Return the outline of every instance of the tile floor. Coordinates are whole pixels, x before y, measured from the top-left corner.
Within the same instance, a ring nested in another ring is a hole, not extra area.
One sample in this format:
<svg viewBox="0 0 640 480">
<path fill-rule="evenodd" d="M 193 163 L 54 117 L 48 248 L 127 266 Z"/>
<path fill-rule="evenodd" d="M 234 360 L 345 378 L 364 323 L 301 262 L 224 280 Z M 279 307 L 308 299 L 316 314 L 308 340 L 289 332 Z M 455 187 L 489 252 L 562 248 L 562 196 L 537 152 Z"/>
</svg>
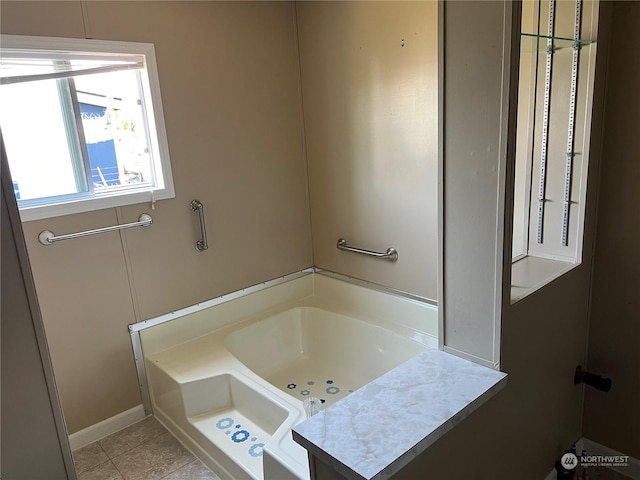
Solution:
<svg viewBox="0 0 640 480">
<path fill-rule="evenodd" d="M 153 417 L 149 417 L 133 425 L 73 452 L 78 480 L 220 480 L 217 476 L 213 473 L 188 451 Z"/>
<path fill-rule="evenodd" d="M 188 451 L 153 417 L 147 418 L 131 426 L 73 452 L 78 480 L 221 480 Z M 589 467 L 589 480 L 631 480 L 631 478 L 603 467 Z"/>
</svg>

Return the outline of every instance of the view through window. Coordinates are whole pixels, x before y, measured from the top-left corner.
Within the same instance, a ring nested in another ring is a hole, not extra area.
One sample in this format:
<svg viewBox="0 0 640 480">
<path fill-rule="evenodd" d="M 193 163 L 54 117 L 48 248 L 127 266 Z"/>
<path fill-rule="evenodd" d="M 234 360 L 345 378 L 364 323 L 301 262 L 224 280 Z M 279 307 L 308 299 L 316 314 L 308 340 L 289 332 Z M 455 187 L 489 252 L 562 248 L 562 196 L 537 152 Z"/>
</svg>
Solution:
<svg viewBox="0 0 640 480">
<path fill-rule="evenodd" d="M 148 68 L 143 55 L 114 53 L 108 55 L 73 51 L 46 51 L 34 48 L 7 48 L 3 37 L 0 95 L 0 122 L 15 193 L 21 210 L 57 205 L 77 204 L 91 199 L 122 197 L 143 192 L 150 198 L 149 191 L 159 192 L 158 199 L 167 189 L 172 191 L 168 163 L 168 153 L 161 151 L 154 109 L 158 109 L 159 95 L 154 99 L 149 87 Z M 141 202 L 140 196 L 116 202 L 118 204 Z M 97 207 L 112 206 L 110 202 L 100 202 Z"/>
</svg>

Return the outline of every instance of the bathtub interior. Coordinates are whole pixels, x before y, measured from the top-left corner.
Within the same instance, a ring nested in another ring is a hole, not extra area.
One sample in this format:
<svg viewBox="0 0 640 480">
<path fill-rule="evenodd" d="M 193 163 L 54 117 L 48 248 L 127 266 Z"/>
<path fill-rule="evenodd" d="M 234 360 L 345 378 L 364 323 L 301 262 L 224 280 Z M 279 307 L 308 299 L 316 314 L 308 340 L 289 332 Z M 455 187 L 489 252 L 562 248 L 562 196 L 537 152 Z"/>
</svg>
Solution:
<svg viewBox="0 0 640 480">
<path fill-rule="evenodd" d="M 189 381 L 181 381 L 156 363 L 147 362 L 148 372 L 154 394 L 154 415 L 222 479 L 250 479 L 258 480 L 263 478 L 263 461 L 265 446 L 273 437 L 280 437 L 299 421 L 299 415 L 291 405 L 282 401 L 238 371 L 218 372 L 206 377 Z M 288 458 L 283 462 L 299 470 L 304 469 L 304 464 Z"/>
<path fill-rule="evenodd" d="M 426 346 L 380 326 L 320 308 L 304 306 L 290 309 L 237 330 L 225 338 L 224 345 L 243 364 L 272 385 L 299 400 L 315 396 L 326 407 L 425 350 Z"/>
<path fill-rule="evenodd" d="M 337 280 L 312 274 L 213 307 L 190 309 L 188 313 L 171 315 L 176 319 L 140 331 L 152 407 L 156 417 L 222 479 L 291 480 L 309 479 L 307 452 L 292 439 L 291 428 L 306 419 L 302 400 L 313 395 L 324 402 L 323 409 L 428 348 L 437 348 L 437 308 Z"/>
<path fill-rule="evenodd" d="M 243 458 L 243 465 L 257 477 L 261 476 L 262 468 L 261 459 L 265 444 L 288 417 L 288 410 L 274 402 L 267 396 L 259 392 L 232 374 L 227 373 L 183 384 L 184 407 L 188 421 L 206 437 L 216 444 L 231 458 Z"/>
</svg>

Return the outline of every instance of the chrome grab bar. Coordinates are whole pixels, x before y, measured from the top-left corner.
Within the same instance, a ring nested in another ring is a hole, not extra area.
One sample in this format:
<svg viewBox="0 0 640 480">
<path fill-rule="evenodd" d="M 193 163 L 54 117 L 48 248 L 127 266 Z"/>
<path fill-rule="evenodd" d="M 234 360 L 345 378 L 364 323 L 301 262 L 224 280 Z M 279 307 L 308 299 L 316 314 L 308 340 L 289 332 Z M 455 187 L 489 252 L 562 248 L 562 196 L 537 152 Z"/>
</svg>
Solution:
<svg viewBox="0 0 640 480">
<path fill-rule="evenodd" d="M 138 221 L 125 224 L 122 224 L 74 233 L 56 236 L 53 232 L 46 230 L 40 232 L 38 239 L 41 244 L 47 246 L 53 244 L 54 242 L 87 236 L 109 232 L 135 227 L 145 227 L 150 226 L 153 222 L 152 217 L 146 213 L 140 215 Z"/>
<path fill-rule="evenodd" d="M 337 242 L 337 248 L 341 250 L 353 252 L 371 256 L 378 258 L 383 258 L 393 262 L 397 261 L 398 257 L 398 253 L 396 249 L 392 247 L 388 248 L 385 253 L 371 251 L 347 245 L 346 239 L 340 238 Z"/>
<path fill-rule="evenodd" d="M 208 249 L 208 245 L 206 229 L 204 213 L 204 207 L 202 203 L 195 199 L 190 202 L 190 207 L 193 212 L 199 212 L 199 217 L 201 233 L 202 240 L 198 240 L 195 245 L 198 251 L 204 251 Z"/>
</svg>

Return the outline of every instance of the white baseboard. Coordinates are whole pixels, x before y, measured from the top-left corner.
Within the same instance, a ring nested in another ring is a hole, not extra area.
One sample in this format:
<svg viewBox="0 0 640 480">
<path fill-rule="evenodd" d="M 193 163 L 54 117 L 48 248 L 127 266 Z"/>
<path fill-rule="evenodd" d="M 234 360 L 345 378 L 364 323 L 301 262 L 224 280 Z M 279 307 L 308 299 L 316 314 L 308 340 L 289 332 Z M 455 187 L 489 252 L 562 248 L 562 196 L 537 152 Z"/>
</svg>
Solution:
<svg viewBox="0 0 640 480">
<path fill-rule="evenodd" d="M 72 452 L 87 445 L 125 428 L 145 418 L 144 409 L 143 405 L 139 405 L 84 429 L 69 435 L 69 441 Z"/>
<path fill-rule="evenodd" d="M 585 438 L 581 439 L 584 443 L 584 449 L 586 450 L 588 455 L 596 455 L 615 456 L 626 455 L 624 454 Z M 640 480 L 640 460 L 629 456 L 628 466 L 620 467 L 608 467 L 610 469 L 627 476 L 635 480 Z"/>
<path fill-rule="evenodd" d="M 588 455 L 617 456 L 624 455 L 624 454 L 585 438 L 580 438 L 576 443 L 576 450 L 579 456 L 585 449 Z M 629 456 L 628 466 L 622 467 L 607 467 L 610 469 L 627 476 L 635 480 L 640 480 L 640 460 Z M 554 468 L 545 478 L 545 480 L 557 480 L 557 473 Z"/>
</svg>

